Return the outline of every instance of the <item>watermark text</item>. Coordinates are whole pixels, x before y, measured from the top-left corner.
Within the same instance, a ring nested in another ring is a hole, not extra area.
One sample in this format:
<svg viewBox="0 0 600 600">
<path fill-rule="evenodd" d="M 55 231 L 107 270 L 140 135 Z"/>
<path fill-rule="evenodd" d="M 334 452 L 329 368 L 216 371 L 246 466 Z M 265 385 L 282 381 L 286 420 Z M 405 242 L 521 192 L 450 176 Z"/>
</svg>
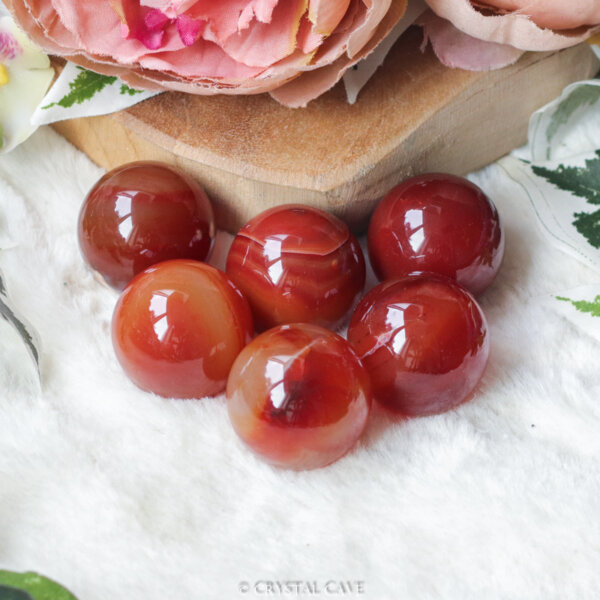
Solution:
<svg viewBox="0 0 600 600">
<path fill-rule="evenodd" d="M 361 580 L 346 581 L 332 580 L 323 581 L 293 580 L 278 581 L 266 580 L 246 581 L 241 581 L 238 586 L 239 592 L 245 595 L 270 596 L 303 596 L 307 595 L 316 596 L 335 596 L 339 597 L 346 596 L 358 596 L 366 594 L 365 582 Z"/>
</svg>

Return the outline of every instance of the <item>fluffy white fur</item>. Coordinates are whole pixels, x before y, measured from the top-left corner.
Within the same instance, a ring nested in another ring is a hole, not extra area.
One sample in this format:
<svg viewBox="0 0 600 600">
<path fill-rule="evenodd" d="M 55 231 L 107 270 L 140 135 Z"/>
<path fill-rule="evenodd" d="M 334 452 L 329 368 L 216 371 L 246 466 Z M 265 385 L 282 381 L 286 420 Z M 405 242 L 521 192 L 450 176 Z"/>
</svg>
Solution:
<svg viewBox="0 0 600 600">
<path fill-rule="evenodd" d="M 98 284 L 79 258 L 75 224 L 82 198 L 102 172 L 49 129 L 44 129 L 12 154 L 0 158 L 0 244 L 0 265 L 13 299 L 41 335 L 44 345 L 44 383 L 42 393 L 18 339 L 6 324 L 0 324 L 0 569 L 36 570 L 66 585 L 82 600 L 184 600 L 259 597 L 260 593 L 240 594 L 239 581 L 364 580 L 365 594 L 352 596 L 379 599 L 596 599 L 600 593 L 600 345 L 549 308 L 548 294 L 599 281 L 599 276 L 547 244 L 526 201 L 494 166 L 473 177 L 496 201 L 506 227 L 507 251 L 501 275 L 482 300 L 493 338 L 491 362 L 475 399 L 450 414 L 398 423 L 376 412 L 360 446 L 337 464 L 315 472 L 295 473 L 276 470 L 258 461 L 238 442 L 228 422 L 223 398 L 169 402 L 138 390 L 122 373 L 113 355 L 108 330 L 116 294 Z"/>
</svg>

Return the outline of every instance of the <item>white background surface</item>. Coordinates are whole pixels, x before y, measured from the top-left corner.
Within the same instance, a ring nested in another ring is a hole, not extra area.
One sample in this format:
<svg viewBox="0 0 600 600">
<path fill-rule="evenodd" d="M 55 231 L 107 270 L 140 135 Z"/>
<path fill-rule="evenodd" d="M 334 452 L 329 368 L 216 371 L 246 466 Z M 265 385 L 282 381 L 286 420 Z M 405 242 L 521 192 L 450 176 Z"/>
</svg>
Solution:
<svg viewBox="0 0 600 600">
<path fill-rule="evenodd" d="M 13 300 L 40 333 L 44 346 L 44 388 L 40 393 L 25 353 L 9 326 L 0 322 L 0 568 L 38 571 L 61 582 L 82 600 L 230 599 L 267 596 L 239 591 L 239 583 L 302 581 L 364 581 L 364 594 L 319 596 L 383 599 L 599 598 L 600 590 L 600 345 L 551 308 L 551 294 L 598 281 L 600 276 L 545 242 L 525 198 L 493 166 L 475 177 L 497 204 L 507 232 L 505 264 L 496 282 L 481 299 L 490 324 L 492 350 L 489 368 L 473 401 L 448 414 L 400 423 L 376 413 L 359 447 L 333 467 L 297 474 L 276 470 L 257 461 L 234 437 L 222 398 L 170 402 L 137 390 L 120 370 L 110 346 L 109 325 L 116 294 L 99 285 L 80 260 L 76 239 L 76 220 L 83 196 L 102 172 L 50 130 L 42 129 L 23 146 L 0 160 L 0 264 Z"/>
</svg>

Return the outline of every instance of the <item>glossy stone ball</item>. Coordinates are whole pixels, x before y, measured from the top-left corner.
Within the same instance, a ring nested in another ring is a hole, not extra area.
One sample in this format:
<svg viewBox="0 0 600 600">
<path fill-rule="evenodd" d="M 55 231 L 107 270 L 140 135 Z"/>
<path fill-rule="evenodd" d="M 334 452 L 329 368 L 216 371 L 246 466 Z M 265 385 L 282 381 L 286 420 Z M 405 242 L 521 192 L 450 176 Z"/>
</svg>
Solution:
<svg viewBox="0 0 600 600">
<path fill-rule="evenodd" d="M 112 330 L 113 345 L 119 362 L 132 381 L 141 388 L 165 397 L 196 398 L 215 395 L 223 391 L 232 364 L 241 350 L 250 340 L 253 333 L 251 313 L 246 301 L 231 281 L 222 272 L 201 262 L 186 260 L 173 260 L 154 265 L 136 277 L 124 290 L 118 301 L 113 315 Z"/>
<path fill-rule="evenodd" d="M 408 179 L 389 192 L 374 212 L 368 231 L 368 244 L 370 260 L 376 275 L 382 280 L 399 277 L 416 272 L 432 272 L 447 276 L 457 281 L 476 295 L 484 291 L 492 282 L 500 268 L 504 251 L 504 237 L 497 210 L 491 201 L 480 188 L 463 178 L 445 174 L 427 174 Z"/>
<path fill-rule="evenodd" d="M 226 269 L 227 273 L 247 298 L 252 309 L 257 329 L 261 330 L 287 323 L 304 322 L 335 328 L 349 312 L 363 289 L 365 280 L 365 265 L 362 251 L 356 239 L 341 220 L 320 210 L 300 205 L 288 205 L 267 210 L 251 220 L 238 233 L 229 252 Z"/>
<path fill-rule="evenodd" d="M 137 274 L 155 263 L 171 259 L 186 258 L 203 261 L 210 255 L 215 235 L 214 217 L 210 201 L 201 187 L 192 179 L 174 167 L 157 162 L 137 162 L 125 165 L 110 171 L 97 182 L 86 197 L 80 212 L 78 227 L 79 244 L 84 258 L 91 267 L 100 273 L 108 284 L 120 290 Z"/>
<path fill-rule="evenodd" d="M 227 383 L 227 402 L 230 419 L 237 434 L 261 458 L 276 466 L 299 470 L 323 467 L 340 458 L 356 443 L 366 425 L 371 403 L 370 385 L 366 372 L 347 341 L 340 336 L 318 326 L 306 324 L 294 324 L 274 328 L 259 336 L 241 352 L 234 364 Z"/>
<path fill-rule="evenodd" d="M 404 279 L 387 281 L 377 286 L 359 303 L 349 326 L 348 339 L 370 375 L 375 399 L 388 408 L 406 416 L 432 415 L 452 409 L 469 398 L 484 372 L 489 353 L 489 336 L 485 317 L 477 302 L 464 288 L 451 280 L 440 276 L 410 276 Z"/>
</svg>

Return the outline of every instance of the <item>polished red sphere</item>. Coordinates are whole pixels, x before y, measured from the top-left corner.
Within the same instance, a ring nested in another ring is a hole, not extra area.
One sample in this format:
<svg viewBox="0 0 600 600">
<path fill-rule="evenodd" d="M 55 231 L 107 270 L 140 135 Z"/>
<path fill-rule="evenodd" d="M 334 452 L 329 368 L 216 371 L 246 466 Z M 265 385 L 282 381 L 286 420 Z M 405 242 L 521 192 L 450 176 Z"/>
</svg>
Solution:
<svg viewBox="0 0 600 600">
<path fill-rule="evenodd" d="M 410 276 L 403 279 L 387 281 L 374 288 L 359 304 L 352 318 L 348 332 L 348 339 L 370 375 L 375 399 L 390 409 L 407 416 L 431 415 L 449 410 L 468 399 L 483 374 L 489 356 L 489 340 L 485 316 L 477 303 L 463 287 L 444 277 L 431 275 L 427 276 Z"/>
<path fill-rule="evenodd" d="M 320 210 L 300 205 L 288 205 L 267 210 L 251 220 L 238 233 L 229 252 L 226 269 L 227 273 L 248 299 L 253 312 L 257 329 L 262 330 L 285 323 L 305 322 L 333 328 L 340 324 L 363 289 L 365 280 L 365 265 L 362 251 L 356 239 L 341 220 Z"/>
<path fill-rule="evenodd" d="M 259 336 L 240 353 L 233 366 L 227 384 L 227 399 L 229 415 L 235 431 L 248 446 L 263 459 L 276 466 L 300 470 L 326 466 L 346 453 L 360 437 L 368 418 L 371 401 L 370 386 L 367 374 L 347 341 L 332 332 L 315 325 L 295 324 L 277 327 Z"/>
<path fill-rule="evenodd" d="M 79 216 L 78 233 L 80 248 L 87 263 L 102 275 L 109 285 L 121 290 L 137 274 L 155 263 L 171 259 L 184 258 L 204 261 L 211 251 L 215 235 L 213 210 L 206 194 L 196 182 L 177 169 L 168 165 L 154 162 L 138 162 L 125 165 L 109 172 L 96 183 L 85 199 Z"/>
<path fill-rule="evenodd" d="M 223 391 L 232 364 L 243 347 L 250 341 L 253 331 L 251 313 L 246 301 L 231 281 L 220 271 L 204 263 L 188 260 L 173 260 L 154 265 L 136 277 L 124 290 L 118 301 L 113 315 L 112 330 L 113 345 L 119 362 L 129 377 L 141 388 L 165 397 L 196 398 L 215 395 Z"/>
<path fill-rule="evenodd" d="M 482 293 L 492 282 L 500 268 L 504 251 L 504 237 L 497 210 L 491 201 L 480 188 L 463 178 L 445 174 L 427 174 L 408 179 L 389 192 L 376 209 L 371 220 L 368 232 L 368 244 L 370 260 L 376 275 L 382 280 L 394 278 L 417 272 L 431 272 L 441 274 L 456 280 L 474 294 Z"/>
</svg>

